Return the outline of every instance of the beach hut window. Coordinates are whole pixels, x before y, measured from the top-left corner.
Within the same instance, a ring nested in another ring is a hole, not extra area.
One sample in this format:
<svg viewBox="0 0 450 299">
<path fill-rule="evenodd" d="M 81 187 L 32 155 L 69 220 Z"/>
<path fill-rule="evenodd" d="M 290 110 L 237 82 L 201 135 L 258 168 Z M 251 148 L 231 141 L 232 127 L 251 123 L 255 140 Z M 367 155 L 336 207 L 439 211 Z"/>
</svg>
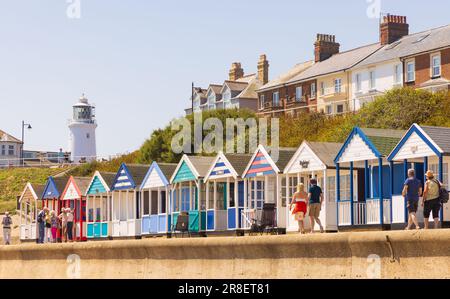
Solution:
<svg viewBox="0 0 450 299">
<path fill-rule="evenodd" d="M 160 213 L 166 213 L 166 191 L 161 191 L 160 206 L 159 204 L 160 209 Z"/>
<path fill-rule="evenodd" d="M 119 197 L 118 196 L 114 196 L 113 199 L 113 203 L 114 207 L 113 212 L 113 220 L 120 220 L 120 213 L 119 209 L 120 205 Z"/>
<path fill-rule="evenodd" d="M 128 206 L 126 220 L 129 219 L 134 219 L 134 215 L 135 205 L 134 196 L 133 192 L 128 192 L 128 199 L 127 197 Z"/>
<path fill-rule="evenodd" d="M 350 175 L 344 175 L 340 177 L 340 190 L 341 200 L 343 201 L 350 200 Z"/>
<path fill-rule="evenodd" d="M 150 204 L 149 203 L 149 191 L 144 191 L 143 194 L 143 214 L 145 215 L 149 215 Z"/>
<path fill-rule="evenodd" d="M 120 199 L 120 220 L 122 221 L 126 221 L 127 219 L 127 207 L 126 196 L 125 198 L 126 193 L 120 192 L 122 193 Z"/>
<path fill-rule="evenodd" d="M 327 178 L 327 187 L 326 194 L 328 202 L 335 202 L 336 200 L 336 180 L 335 176 L 330 176 L 328 177 Z"/>
<path fill-rule="evenodd" d="M 226 192 L 226 188 L 225 183 L 217 183 L 217 205 L 216 209 L 222 210 L 226 209 L 226 203 L 225 205 L 226 195 L 225 197 Z"/>
<path fill-rule="evenodd" d="M 201 195 L 201 199 L 200 204 L 201 209 L 204 210 L 206 209 L 206 188 L 205 184 L 202 184 L 201 187 L 200 191 Z"/>
<path fill-rule="evenodd" d="M 214 185 L 213 183 L 209 183 L 208 186 L 209 186 L 208 189 L 208 207 L 210 209 L 214 208 Z"/>
<path fill-rule="evenodd" d="M 90 222 L 94 222 L 93 215 L 93 208 L 90 208 L 88 211 L 88 221 Z"/>
<path fill-rule="evenodd" d="M 158 214 L 158 191 L 152 191 L 151 194 L 151 215 L 155 215 Z"/>
<path fill-rule="evenodd" d="M 235 207 L 235 185 L 234 183 L 230 183 L 230 188 L 229 195 L 230 197 L 229 202 L 230 206 L 228 207 Z"/>
<path fill-rule="evenodd" d="M 102 205 L 101 203 L 102 209 L 102 221 L 109 221 L 107 213 L 108 213 L 107 204 L 108 197 L 104 196 L 102 198 Z"/>
</svg>

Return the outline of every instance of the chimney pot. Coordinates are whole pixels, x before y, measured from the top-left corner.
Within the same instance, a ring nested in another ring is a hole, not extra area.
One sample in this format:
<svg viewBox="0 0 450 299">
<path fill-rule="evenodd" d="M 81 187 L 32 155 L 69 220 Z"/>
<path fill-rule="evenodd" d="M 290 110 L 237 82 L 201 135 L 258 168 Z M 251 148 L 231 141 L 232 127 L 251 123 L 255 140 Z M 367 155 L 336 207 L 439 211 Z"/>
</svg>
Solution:
<svg viewBox="0 0 450 299">
<path fill-rule="evenodd" d="M 229 72 L 229 80 L 231 81 L 235 81 L 243 77 L 244 75 L 244 71 L 241 66 L 241 63 L 237 62 L 233 62 L 231 68 Z"/>
<path fill-rule="evenodd" d="M 264 85 L 268 83 L 269 79 L 269 63 L 265 54 L 261 54 L 263 55 L 260 55 L 259 60 L 257 66 L 258 75 L 257 76 L 259 81 Z"/>
<path fill-rule="evenodd" d="M 409 34 L 409 27 L 406 16 L 401 16 L 388 14 L 383 18 L 383 22 L 380 25 L 380 42 L 383 46 L 394 42 Z"/>
<path fill-rule="evenodd" d="M 340 48 L 340 44 L 336 42 L 336 40 L 335 35 L 325 34 L 317 34 L 317 39 L 314 45 L 315 47 L 315 62 L 318 62 L 323 61 L 329 58 L 333 55 L 339 53 Z"/>
</svg>

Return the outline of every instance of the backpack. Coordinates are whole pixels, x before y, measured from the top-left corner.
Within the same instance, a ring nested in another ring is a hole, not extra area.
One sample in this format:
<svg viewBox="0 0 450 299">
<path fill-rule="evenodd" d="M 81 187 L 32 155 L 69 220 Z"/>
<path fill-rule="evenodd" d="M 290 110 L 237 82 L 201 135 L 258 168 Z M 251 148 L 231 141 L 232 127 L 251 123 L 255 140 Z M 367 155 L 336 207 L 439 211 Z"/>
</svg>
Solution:
<svg viewBox="0 0 450 299">
<path fill-rule="evenodd" d="M 448 190 L 445 189 L 438 180 L 435 180 L 439 187 L 439 199 L 442 204 L 444 204 L 448 203 L 449 198 L 449 194 Z"/>
</svg>

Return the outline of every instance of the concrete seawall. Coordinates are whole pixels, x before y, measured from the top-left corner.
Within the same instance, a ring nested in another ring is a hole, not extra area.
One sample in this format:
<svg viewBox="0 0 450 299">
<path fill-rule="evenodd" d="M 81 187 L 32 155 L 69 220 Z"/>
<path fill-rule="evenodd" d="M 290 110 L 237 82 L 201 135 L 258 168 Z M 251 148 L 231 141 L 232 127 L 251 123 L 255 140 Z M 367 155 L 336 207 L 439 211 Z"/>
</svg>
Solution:
<svg viewBox="0 0 450 299">
<path fill-rule="evenodd" d="M 342 233 L 302 236 L 296 235 L 230 238 L 154 239 L 40 245 L 0 246 L 0 278 L 238 278 L 424 278 L 450 278 L 450 230 L 435 231 Z"/>
</svg>

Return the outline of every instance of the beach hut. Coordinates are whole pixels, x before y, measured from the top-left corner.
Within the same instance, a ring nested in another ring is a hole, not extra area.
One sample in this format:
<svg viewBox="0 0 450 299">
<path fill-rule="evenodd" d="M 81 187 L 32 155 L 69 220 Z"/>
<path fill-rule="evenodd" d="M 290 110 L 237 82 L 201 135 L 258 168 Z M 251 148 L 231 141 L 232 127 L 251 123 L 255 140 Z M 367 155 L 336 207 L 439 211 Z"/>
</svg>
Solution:
<svg viewBox="0 0 450 299">
<path fill-rule="evenodd" d="M 169 223 L 170 223 L 168 215 L 170 199 L 170 179 L 176 168 L 177 164 L 161 163 L 153 162 L 145 177 L 142 182 L 140 189 L 141 209 L 140 208 L 142 222 L 141 233 L 143 235 L 154 235 L 169 233 Z"/>
<path fill-rule="evenodd" d="M 140 203 L 140 195 L 139 188 L 150 166 L 144 165 L 128 164 L 122 163 L 115 177 L 112 187 L 112 238 L 139 238 L 141 235 Z"/>
<path fill-rule="evenodd" d="M 248 154 L 225 154 L 220 152 L 211 165 L 205 177 L 206 203 L 206 228 L 208 232 L 241 232 L 242 226 L 242 219 L 241 215 L 244 208 L 244 204 L 246 189 L 244 180 L 242 175 L 252 155 Z"/>
<path fill-rule="evenodd" d="M 69 208 L 73 211 L 74 221 L 74 235 L 73 233 L 74 240 L 81 241 L 87 241 L 86 233 L 87 229 L 86 220 L 86 190 L 90 182 L 90 178 L 80 177 L 76 177 L 70 176 L 68 180 L 64 190 L 61 195 L 61 207 Z"/>
<path fill-rule="evenodd" d="M 293 148 L 277 148 L 277 150 L 266 150 L 264 146 L 259 145 L 249 162 L 243 174 L 244 179 L 247 181 L 247 197 L 244 203 L 243 217 L 244 221 L 244 228 L 250 228 L 251 219 L 260 219 L 264 204 L 267 203 L 275 204 L 276 214 L 276 225 L 282 232 L 286 227 L 286 216 L 287 214 L 286 201 L 287 203 L 286 194 L 282 194 L 282 188 L 281 181 L 283 177 L 283 171 L 295 153 L 297 149 Z"/>
<path fill-rule="evenodd" d="M 320 219 L 325 231 L 337 231 L 336 206 L 336 173 L 334 159 L 338 153 L 343 144 L 339 143 L 315 142 L 304 141 L 289 162 L 283 172 L 284 176 L 282 180 L 283 194 L 286 194 L 286 205 L 290 204 L 293 194 L 296 192 L 298 183 L 303 183 L 305 187 L 307 193 L 311 179 L 316 179 L 323 192 L 324 200 L 320 215 Z M 287 232 L 298 232 L 298 227 L 297 222 L 289 209 L 287 209 Z M 309 217 L 305 218 L 305 227 L 310 227 Z M 346 184 L 345 188 L 349 187 L 349 181 L 347 180 L 343 183 Z M 315 231 L 320 228 L 316 223 Z M 341 169 L 341 176 L 345 171 Z"/>
<path fill-rule="evenodd" d="M 59 214 L 61 211 L 61 204 L 60 199 L 68 180 L 68 177 L 51 177 L 51 176 L 47 179 L 42 196 L 42 207 L 46 207 L 51 210 L 55 210 Z"/>
<path fill-rule="evenodd" d="M 421 126 L 417 124 L 413 124 L 390 154 L 388 160 L 392 165 L 399 166 L 403 168 L 401 177 L 403 181 L 406 179 L 408 168 L 415 167 L 417 178 L 424 182 L 425 180 L 425 174 L 427 170 L 432 170 L 447 189 L 449 185 L 450 142 L 450 128 L 440 127 Z M 407 221 L 407 212 L 405 198 L 399 194 L 392 196 L 393 223 L 400 223 L 405 224 Z M 448 226 L 450 221 L 450 207 L 448 202 L 441 211 L 440 217 L 443 222 L 444 226 Z M 423 222 L 423 208 L 419 204 L 419 209 L 417 214 L 419 222 Z"/>
<path fill-rule="evenodd" d="M 206 201 L 204 179 L 209 169 L 215 158 L 213 157 L 190 156 L 184 155 L 178 164 L 178 165 L 170 180 L 172 186 L 171 223 L 172 228 L 175 226 L 180 212 L 186 212 L 189 216 L 189 221 L 188 228 L 191 233 L 204 233 L 206 230 Z"/>
<path fill-rule="evenodd" d="M 111 205 L 111 187 L 115 177 L 115 173 L 102 172 L 96 171 L 93 176 L 86 190 L 87 226 L 86 235 L 88 239 L 97 239 L 110 237 Z"/>
<path fill-rule="evenodd" d="M 21 241 L 34 241 L 38 238 L 37 225 L 37 219 L 38 211 L 41 207 L 40 206 L 40 200 L 42 196 L 45 186 L 43 185 L 27 183 L 19 199 L 19 207 L 20 217 L 19 232 Z"/>
<path fill-rule="evenodd" d="M 406 132 L 402 130 L 394 130 L 363 128 L 355 127 L 352 131 L 339 151 L 334 161 L 336 166 L 337 210 L 338 225 L 340 230 L 360 228 L 383 229 L 390 229 L 392 224 L 391 217 L 391 202 L 392 194 L 401 194 L 403 183 L 403 168 L 396 164 L 391 172 L 387 157 Z M 345 175 L 340 171 L 345 167 L 351 171 Z M 353 172 L 357 169 L 356 174 Z"/>
</svg>

